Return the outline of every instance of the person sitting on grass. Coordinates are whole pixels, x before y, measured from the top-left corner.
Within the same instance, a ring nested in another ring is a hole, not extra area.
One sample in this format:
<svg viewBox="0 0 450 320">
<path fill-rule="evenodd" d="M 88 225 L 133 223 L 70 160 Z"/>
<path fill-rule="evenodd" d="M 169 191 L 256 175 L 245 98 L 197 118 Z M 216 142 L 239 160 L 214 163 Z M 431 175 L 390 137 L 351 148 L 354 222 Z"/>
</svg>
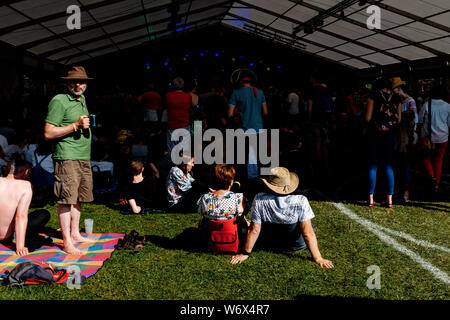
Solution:
<svg viewBox="0 0 450 320">
<path fill-rule="evenodd" d="M 246 200 L 242 193 L 234 193 L 231 189 L 234 183 L 234 178 L 236 172 L 234 166 L 227 164 L 219 164 L 215 166 L 214 171 L 213 182 L 209 192 L 202 195 L 197 203 L 198 207 L 198 211 L 203 217 L 202 221 L 200 222 L 199 229 L 203 232 L 207 233 L 208 227 L 208 222 L 211 220 L 225 220 L 237 218 L 237 228 L 238 230 L 239 242 L 242 243 L 246 235 L 249 224 L 245 218 L 244 214 L 244 209 L 247 205 Z"/>
<path fill-rule="evenodd" d="M 167 177 L 166 183 L 168 206 L 169 212 L 197 212 L 197 201 L 203 193 L 193 177 L 191 172 L 194 165 L 194 157 L 192 156 L 183 155 L 182 157 L 183 161 L 178 165 L 171 168 Z"/>
<path fill-rule="evenodd" d="M 144 164 L 142 160 L 138 158 L 136 158 L 130 161 L 130 169 L 132 176 L 132 181 L 127 186 L 125 191 L 126 195 L 126 199 L 131 208 L 131 210 L 134 214 L 143 213 L 147 209 L 155 206 L 155 201 L 154 196 L 156 192 L 156 182 L 154 178 L 159 179 L 159 172 L 152 162 L 149 166 L 152 170 L 153 176 L 144 176 Z"/>
<path fill-rule="evenodd" d="M 6 178 L 0 178 L 0 242 L 7 245 L 12 243 L 15 235 L 15 247 L 17 256 L 25 256 L 43 244 L 39 239 L 38 233 L 43 229 L 50 218 L 50 213 L 44 209 L 34 211 L 31 213 L 28 212 L 32 197 L 32 186 L 29 181 L 31 173 L 31 164 L 25 161 L 12 160 L 7 164 L 8 174 Z"/>
<path fill-rule="evenodd" d="M 287 169 L 282 167 L 278 167 L 273 169 L 267 179 L 261 178 L 267 188 L 267 192 L 258 193 L 253 200 L 251 211 L 251 221 L 245 244 L 240 253 L 232 257 L 230 263 L 237 264 L 247 260 L 255 245 L 276 251 L 309 249 L 315 262 L 320 266 L 324 268 L 334 268 L 333 262 L 323 258 L 319 250 L 316 236 L 311 221 L 314 215 L 307 198 L 301 195 L 291 194 L 297 189 L 299 182 L 298 176 Z"/>
</svg>

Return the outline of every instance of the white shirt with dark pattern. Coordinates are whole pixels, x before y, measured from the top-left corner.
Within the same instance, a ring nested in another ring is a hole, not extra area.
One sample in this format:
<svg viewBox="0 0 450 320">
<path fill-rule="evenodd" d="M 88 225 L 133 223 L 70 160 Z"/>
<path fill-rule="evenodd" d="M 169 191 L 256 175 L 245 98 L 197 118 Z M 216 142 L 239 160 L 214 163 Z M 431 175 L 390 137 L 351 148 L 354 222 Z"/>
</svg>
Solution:
<svg viewBox="0 0 450 320">
<path fill-rule="evenodd" d="M 205 218 L 212 220 L 225 220 L 233 218 L 238 216 L 242 214 L 243 210 L 242 204 L 243 194 L 241 193 L 236 193 L 229 191 L 225 193 L 220 195 L 216 195 L 210 192 L 202 195 L 199 199 L 197 203 L 198 207 L 198 212 Z"/>
<path fill-rule="evenodd" d="M 189 172 L 186 176 L 180 168 L 176 167 L 172 167 L 169 172 L 166 183 L 168 201 L 169 203 L 169 207 L 171 207 L 179 202 L 182 198 L 185 192 L 192 188 L 192 183 L 195 181 Z"/>
<path fill-rule="evenodd" d="M 260 224 L 263 222 L 267 222 L 281 224 L 293 224 L 299 222 L 304 222 L 314 218 L 314 214 L 307 198 L 302 195 L 297 195 L 277 196 L 265 193 L 258 193 L 253 200 L 251 211 L 251 221 Z"/>
</svg>

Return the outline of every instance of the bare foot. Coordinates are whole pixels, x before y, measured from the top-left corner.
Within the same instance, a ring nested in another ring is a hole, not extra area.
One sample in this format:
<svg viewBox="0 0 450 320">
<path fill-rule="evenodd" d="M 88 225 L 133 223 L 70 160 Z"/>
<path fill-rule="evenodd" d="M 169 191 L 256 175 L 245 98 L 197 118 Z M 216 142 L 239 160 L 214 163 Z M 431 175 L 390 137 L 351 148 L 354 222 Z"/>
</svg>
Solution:
<svg viewBox="0 0 450 320">
<path fill-rule="evenodd" d="M 71 238 L 74 243 L 81 242 L 92 243 L 97 241 L 95 239 L 91 239 L 87 237 L 84 237 L 80 235 L 74 235 L 72 236 L 71 237 Z"/>
<path fill-rule="evenodd" d="M 73 246 L 64 246 L 63 249 L 63 251 L 69 254 L 74 255 L 83 255 L 83 252 L 77 248 Z"/>
</svg>

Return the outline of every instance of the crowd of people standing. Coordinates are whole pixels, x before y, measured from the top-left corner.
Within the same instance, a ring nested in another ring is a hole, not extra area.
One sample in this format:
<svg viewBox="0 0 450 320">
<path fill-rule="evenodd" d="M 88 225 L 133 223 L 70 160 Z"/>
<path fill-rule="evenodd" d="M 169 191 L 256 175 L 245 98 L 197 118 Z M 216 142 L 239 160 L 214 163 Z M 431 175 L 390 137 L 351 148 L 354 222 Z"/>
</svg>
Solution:
<svg viewBox="0 0 450 320">
<path fill-rule="evenodd" d="M 48 106 L 43 132 L 35 132 L 26 128 L 22 131 L 12 123 L 4 123 L 0 130 L 0 163 L 4 178 L 14 174 L 15 164 L 30 174 L 26 177 L 34 187 L 33 195 L 37 201 L 44 199 L 58 202 L 58 216 L 64 240 L 64 251 L 73 254 L 80 254 L 74 243 L 92 241 L 80 235 L 78 226 L 83 203 L 99 199 L 120 200 L 125 211 L 136 214 L 154 210 L 165 212 L 199 212 L 205 215 L 218 214 L 208 204 L 225 205 L 217 216 L 240 215 L 244 210 L 244 203 L 267 203 L 259 214 L 268 217 L 276 217 L 280 214 L 296 215 L 282 206 L 283 200 L 261 195 L 260 165 L 253 144 L 245 147 L 245 164 L 226 168 L 215 165 L 196 165 L 194 155 L 182 155 L 185 161 L 180 164 L 173 163 L 172 152 L 177 142 L 172 138 L 177 129 L 184 129 L 188 134 L 182 138 L 189 146 L 194 142 L 191 136 L 197 130 L 216 129 L 223 133 L 227 129 L 243 129 L 245 137 L 258 139 L 262 129 L 280 129 L 280 167 L 272 169 L 269 180 L 261 180 L 273 191 L 282 184 L 284 189 L 274 194 L 287 196 L 296 191 L 300 183 L 293 183 L 300 175 L 303 188 L 312 187 L 330 191 L 356 171 L 366 172 L 368 207 L 373 208 L 379 171 L 384 172 L 386 198 L 381 204 L 392 209 L 395 195 L 402 201 L 409 201 L 411 186 L 421 172 L 425 178 L 428 195 L 439 193 L 447 149 L 450 123 L 450 106 L 445 85 L 435 84 L 423 103 L 417 103 L 400 77 L 375 79 L 371 89 L 330 88 L 322 73 L 312 73 L 308 87 L 302 88 L 260 87 L 253 72 L 242 72 L 234 88 L 217 81 L 208 90 L 200 91 L 196 84 L 177 76 L 170 84 L 170 90 L 159 90 L 150 82 L 145 90 L 125 93 L 117 89 L 94 97 L 94 107 L 88 110 L 84 93 L 89 79 L 83 67 L 74 67 L 65 78 L 68 91 L 53 96 Z M 309 248 L 321 266 L 332 267 L 332 263 L 321 258 L 310 223 L 302 225 L 301 232 L 292 225 L 292 232 L 296 232 L 295 242 L 304 236 Z M 260 231 L 261 217 L 256 218 L 254 205 L 245 249 L 251 250 Z M 314 216 L 304 198 L 295 198 L 296 206 L 310 218 Z M 233 258 L 233 263 L 241 263 L 249 253 L 244 250 L 244 254 Z M 243 196 L 229 192 L 233 189 L 242 191 Z M 222 182 L 217 189 L 217 178 Z"/>
<path fill-rule="evenodd" d="M 448 140 L 447 107 L 448 96 L 443 85 L 437 85 L 427 94 L 413 94 L 408 89 L 408 85 L 398 77 L 375 81 L 372 88 L 341 88 L 329 87 L 327 79 L 320 73 L 312 73 L 308 87 L 290 86 L 279 87 L 258 84 L 252 72 L 241 76 L 242 83 L 232 86 L 223 81 L 213 81 L 207 89 L 197 87 L 195 82 L 178 77 L 171 81 L 170 86 L 157 88 L 154 83 L 150 83 L 140 91 L 136 89 L 125 91 L 116 86 L 111 90 L 90 95 L 90 112 L 95 113 L 97 125 L 92 131 L 92 161 L 98 171 L 109 171 L 113 177 L 107 181 L 112 185 L 104 185 L 107 179 L 98 178 L 97 191 L 105 194 L 121 190 L 130 179 L 129 163 L 134 157 L 143 160 L 144 166 L 149 166 L 147 173 L 157 174 L 163 181 L 171 168 L 169 157 L 175 142 L 170 139 L 172 132 L 180 128 L 193 131 L 194 120 L 201 121 L 203 130 L 215 127 L 223 132 L 228 128 L 259 129 L 280 129 L 280 162 L 301 175 L 304 186 L 335 187 L 342 171 L 350 175 L 367 168 L 368 194 L 374 195 L 378 166 L 382 169 L 382 179 L 386 181 L 386 204 L 391 206 L 394 193 L 401 200 L 409 201 L 411 184 L 418 172 L 430 177 L 430 189 L 439 190 L 443 168 L 446 169 L 446 144 Z M 51 187 L 53 180 L 51 176 L 54 171 L 50 145 L 34 127 L 19 129 L 18 122 L 27 123 L 28 119 L 14 119 L 7 117 L 3 121 L 0 131 L 0 164 L 3 168 L 14 153 L 19 153 L 36 168 L 34 183 L 40 188 Z M 392 128 L 376 129 L 380 122 L 380 107 L 395 105 Z M 249 164 L 245 176 L 258 177 L 256 169 Z M 236 100 L 248 100 L 254 95 L 256 103 L 248 106 Z M 427 101 L 432 101 L 430 113 Z M 248 156 L 253 157 L 255 153 L 250 151 Z M 374 201 L 370 195 L 369 205 Z"/>
</svg>

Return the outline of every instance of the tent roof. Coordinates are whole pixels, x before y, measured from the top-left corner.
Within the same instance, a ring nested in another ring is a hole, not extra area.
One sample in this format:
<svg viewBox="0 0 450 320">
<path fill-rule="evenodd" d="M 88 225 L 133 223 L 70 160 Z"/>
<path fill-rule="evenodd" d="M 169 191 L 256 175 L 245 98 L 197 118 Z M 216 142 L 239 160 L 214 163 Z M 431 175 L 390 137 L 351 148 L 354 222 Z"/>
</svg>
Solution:
<svg viewBox="0 0 450 320">
<path fill-rule="evenodd" d="M 297 49 L 352 68 L 361 69 L 448 55 L 450 51 L 450 0 L 411 0 L 407 1 L 389 0 L 247 0 L 237 1 L 215 0 L 5 0 L 0 2 L 0 40 L 26 50 L 40 57 L 64 64 L 71 64 L 135 46 L 172 35 L 218 24 L 288 45 Z M 369 30 L 365 24 L 370 14 L 366 12 L 367 7 L 374 4 L 381 8 L 381 30 Z M 81 8 L 81 30 L 69 30 L 65 24 L 70 14 L 65 11 L 74 3 Z"/>
</svg>

